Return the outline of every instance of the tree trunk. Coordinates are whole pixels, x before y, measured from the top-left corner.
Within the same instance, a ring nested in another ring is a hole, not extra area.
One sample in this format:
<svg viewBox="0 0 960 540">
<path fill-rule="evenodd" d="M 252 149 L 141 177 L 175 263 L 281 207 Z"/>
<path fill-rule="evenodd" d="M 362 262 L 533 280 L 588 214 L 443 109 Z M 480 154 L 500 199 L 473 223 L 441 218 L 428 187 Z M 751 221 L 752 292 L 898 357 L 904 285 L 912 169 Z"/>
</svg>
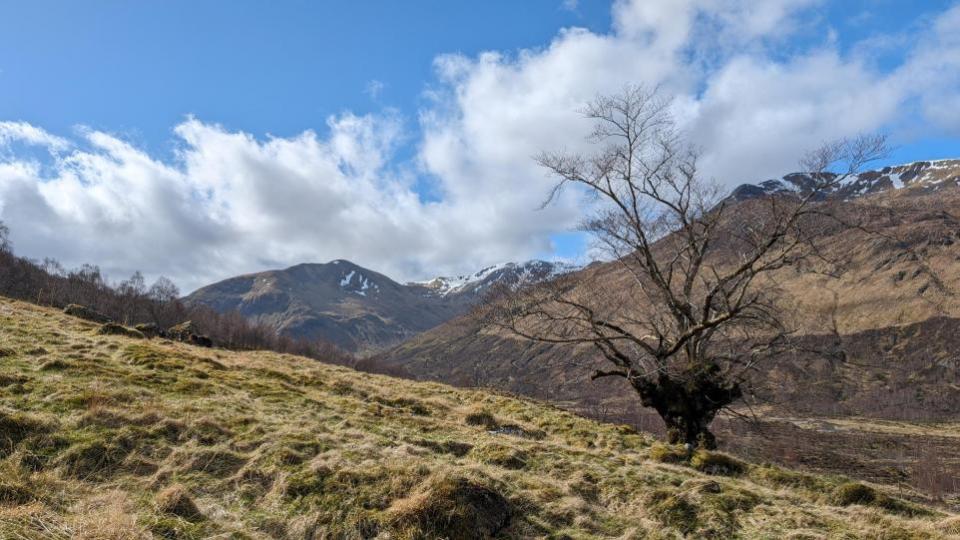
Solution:
<svg viewBox="0 0 960 540">
<path fill-rule="evenodd" d="M 655 380 L 640 378 L 630 381 L 639 395 L 644 406 L 654 408 L 666 424 L 668 440 L 671 444 L 686 444 L 711 450 L 716 448 L 716 439 L 709 429 L 710 424 L 720 410 L 742 396 L 742 391 L 737 383 L 731 383 L 718 376 L 714 368 L 693 375 L 681 377 L 672 377 L 666 374 L 659 374 Z"/>
</svg>

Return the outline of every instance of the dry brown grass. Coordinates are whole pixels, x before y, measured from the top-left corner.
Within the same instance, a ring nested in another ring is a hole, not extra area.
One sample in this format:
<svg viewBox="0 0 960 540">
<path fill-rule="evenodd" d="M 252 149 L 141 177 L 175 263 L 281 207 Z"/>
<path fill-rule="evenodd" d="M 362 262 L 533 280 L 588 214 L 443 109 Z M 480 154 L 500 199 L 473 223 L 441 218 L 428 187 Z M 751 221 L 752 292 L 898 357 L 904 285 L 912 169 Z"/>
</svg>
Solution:
<svg viewBox="0 0 960 540">
<path fill-rule="evenodd" d="M 0 459 L 0 538 L 54 539 L 187 538 L 480 538 L 491 534 L 507 538 L 732 538 L 947 538 L 957 516 L 916 506 L 897 506 L 897 499 L 881 486 L 870 486 L 884 504 L 835 505 L 828 496 L 847 479 L 809 475 L 743 463 L 743 471 L 697 470 L 684 460 L 661 464 L 648 436 L 617 426 L 596 423 L 541 403 L 489 393 L 369 375 L 292 356 L 261 352 L 231 353 L 170 342 L 97 334 L 95 327 L 53 311 L 0 299 L 0 344 L 7 353 L 0 365 L 0 381 L 14 381 L 0 388 L 0 419 L 8 426 Z M 39 366 L 62 359 L 59 369 L 37 370 Z M 719 463 L 713 454 L 704 463 Z"/>
</svg>

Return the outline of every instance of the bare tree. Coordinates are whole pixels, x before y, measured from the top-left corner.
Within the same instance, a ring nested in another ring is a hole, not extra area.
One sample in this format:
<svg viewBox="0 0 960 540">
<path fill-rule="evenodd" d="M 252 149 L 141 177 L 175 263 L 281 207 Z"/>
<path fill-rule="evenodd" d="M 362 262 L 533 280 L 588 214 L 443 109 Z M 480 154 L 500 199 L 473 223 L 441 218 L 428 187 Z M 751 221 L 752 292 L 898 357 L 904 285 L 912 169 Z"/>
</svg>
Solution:
<svg viewBox="0 0 960 540">
<path fill-rule="evenodd" d="M 582 225 L 626 272 L 608 273 L 595 288 L 574 287 L 576 278 L 560 279 L 512 293 L 493 295 L 485 308 L 487 321 L 518 336 L 542 342 L 593 347 L 610 367 L 594 372 L 591 378 L 616 377 L 625 379 L 638 394 L 643 406 L 654 408 L 666 424 L 670 441 L 715 448 L 717 442 L 708 427 L 719 411 L 739 400 L 756 363 L 781 353 L 790 331 L 776 300 L 775 272 L 787 267 L 813 271 L 838 272 L 837 261 L 827 255 L 820 244 L 827 231 L 845 226 L 843 220 L 832 219 L 833 205 L 824 197 L 867 163 L 886 154 L 884 137 L 868 136 L 826 145 L 804 159 L 808 183 L 800 189 L 738 202 L 724 197 L 716 185 L 700 177 L 697 152 L 682 140 L 668 112 L 669 102 L 643 87 L 629 87 L 618 95 L 598 97 L 581 112 L 596 123 L 590 139 L 598 149 L 593 154 L 544 152 L 536 160 L 559 180 L 547 204 L 566 186 L 578 186 L 592 196 L 592 214 Z M 842 165 L 841 174 L 827 171 Z"/>
</svg>

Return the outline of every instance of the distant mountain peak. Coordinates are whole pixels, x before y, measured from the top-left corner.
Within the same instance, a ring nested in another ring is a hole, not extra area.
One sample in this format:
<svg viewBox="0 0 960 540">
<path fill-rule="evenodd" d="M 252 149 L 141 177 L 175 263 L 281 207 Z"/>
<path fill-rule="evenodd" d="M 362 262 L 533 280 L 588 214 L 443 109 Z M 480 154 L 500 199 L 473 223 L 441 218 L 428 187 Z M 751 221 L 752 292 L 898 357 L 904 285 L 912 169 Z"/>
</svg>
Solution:
<svg viewBox="0 0 960 540">
<path fill-rule="evenodd" d="M 920 161 L 863 172 L 847 177 L 824 193 L 824 198 L 837 198 L 845 200 L 885 192 L 899 192 L 915 194 L 927 193 L 948 187 L 960 186 L 960 159 L 945 159 L 930 161 Z M 742 200 L 775 194 L 807 194 L 819 180 L 837 178 L 839 174 L 827 172 L 825 173 L 790 173 L 779 179 L 771 179 L 755 184 L 743 184 L 733 191 L 730 198 L 734 200 Z"/>
<path fill-rule="evenodd" d="M 441 277 L 425 282 L 402 285 L 384 275 L 344 259 L 338 259 L 325 263 L 303 263 L 288 268 L 235 277 L 201 288 L 187 297 L 187 302 L 206 305 L 218 311 L 236 310 L 250 319 L 272 326 L 280 333 L 295 337 L 327 339 L 349 350 L 369 350 L 391 345 L 466 312 L 493 283 L 504 283 L 512 287 L 536 282 L 579 269 L 575 265 L 542 261 L 497 264 L 469 275 L 452 278 Z"/>
<path fill-rule="evenodd" d="M 495 282 L 502 282 L 512 287 L 517 287 L 542 281 L 568 273 L 574 272 L 583 268 L 582 266 L 558 261 L 530 260 L 521 263 L 509 262 L 489 266 L 469 275 L 447 276 L 441 276 L 422 282 L 415 282 L 410 284 L 426 287 L 439 296 L 446 296 L 466 293 L 479 294 L 486 290 Z"/>
</svg>

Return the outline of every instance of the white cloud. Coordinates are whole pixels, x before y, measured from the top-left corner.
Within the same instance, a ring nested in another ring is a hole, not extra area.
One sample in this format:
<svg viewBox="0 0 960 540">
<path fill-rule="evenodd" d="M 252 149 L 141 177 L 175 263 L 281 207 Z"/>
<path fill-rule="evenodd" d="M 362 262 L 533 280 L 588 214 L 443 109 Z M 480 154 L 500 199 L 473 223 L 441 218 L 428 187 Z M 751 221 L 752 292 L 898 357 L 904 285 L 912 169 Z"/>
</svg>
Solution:
<svg viewBox="0 0 960 540">
<path fill-rule="evenodd" d="M 63 150 L 69 146 L 68 142 L 64 139 L 50 134 L 42 129 L 23 122 L 0 121 L 0 149 L 7 147 L 15 141 L 32 145 L 45 146 L 52 150 L 58 151 Z"/>
<path fill-rule="evenodd" d="M 551 184 L 530 158 L 540 149 L 585 148 L 588 125 L 574 111 L 597 93 L 615 92 L 629 82 L 656 85 L 677 96 L 674 109 L 681 126 L 703 150 L 705 171 L 728 185 L 792 171 L 799 155 L 827 139 L 893 126 L 960 133 L 960 45 L 953 30 L 960 22 L 960 6 L 940 15 L 926 31 L 895 39 L 908 47 L 901 66 L 881 72 L 867 55 L 870 47 L 851 47 L 843 54 L 829 37 L 807 49 L 782 48 L 796 33 L 809 30 L 808 8 L 817 0 L 626 0 L 614 2 L 612 30 L 602 34 L 576 28 L 563 30 L 545 47 L 512 53 L 489 52 L 473 57 L 443 54 L 435 60 L 437 78 L 417 119 L 419 131 L 396 110 L 363 116 L 345 113 L 331 118 L 323 135 L 309 130 L 294 137 L 262 139 L 190 117 L 174 129 L 179 148 L 173 160 L 162 160 L 109 133 L 82 129 L 71 141 L 24 122 L 0 122 L 0 217 L 11 226 L 17 251 L 33 257 L 56 256 L 69 265 L 95 261 L 117 279 L 137 270 L 174 277 L 185 290 L 238 273 L 304 262 L 348 258 L 402 280 L 469 271 L 494 262 L 522 259 L 551 251 L 549 235 L 571 229 L 579 217 L 573 193 L 543 211 L 537 210 Z M 418 150 L 415 163 L 397 163 L 397 147 L 411 140 Z M 23 143 L 50 150 L 50 158 L 42 162 L 16 149 Z M 421 197 L 413 186 L 430 182 L 434 197 Z"/>
</svg>

